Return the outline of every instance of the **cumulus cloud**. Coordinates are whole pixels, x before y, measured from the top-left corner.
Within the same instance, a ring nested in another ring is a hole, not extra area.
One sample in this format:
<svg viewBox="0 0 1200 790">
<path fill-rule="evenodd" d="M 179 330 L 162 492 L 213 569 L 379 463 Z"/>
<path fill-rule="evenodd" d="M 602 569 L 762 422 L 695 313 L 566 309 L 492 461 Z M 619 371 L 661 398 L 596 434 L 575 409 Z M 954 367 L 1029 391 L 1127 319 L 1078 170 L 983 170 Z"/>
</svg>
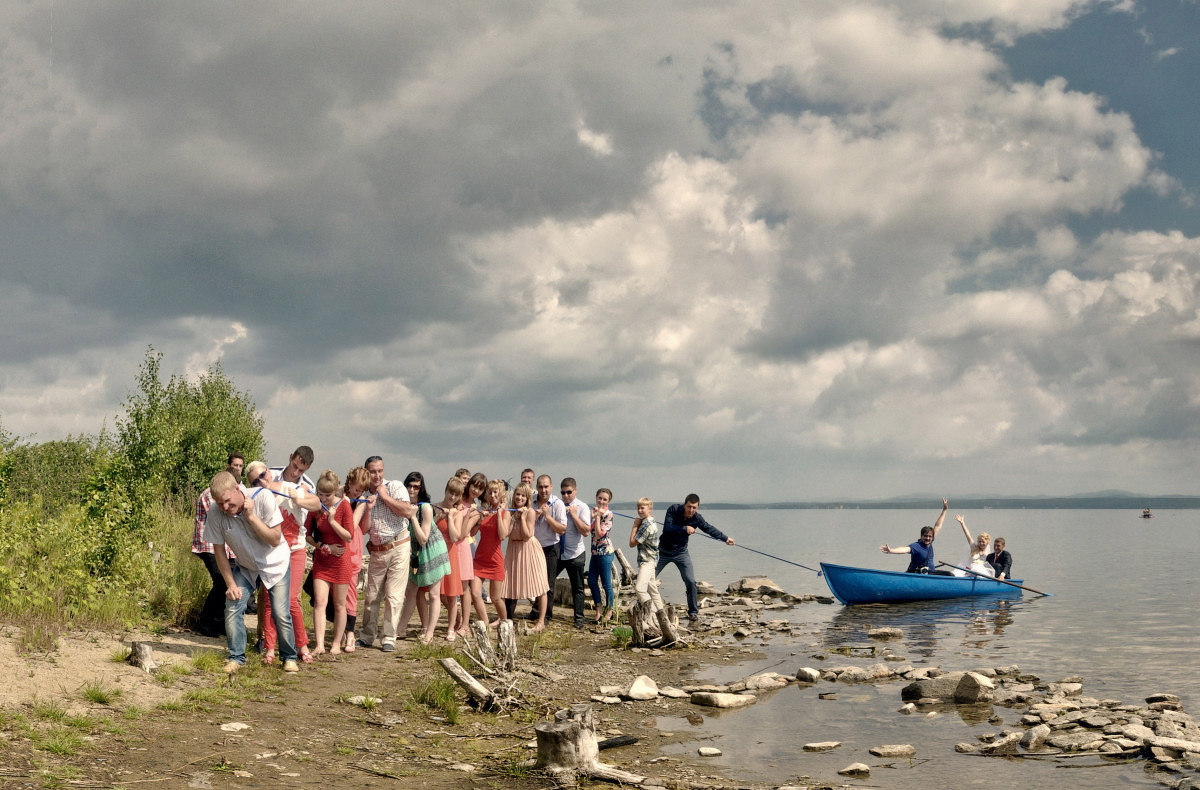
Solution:
<svg viewBox="0 0 1200 790">
<path fill-rule="evenodd" d="M 275 456 L 303 442 L 318 448 L 318 464 L 342 470 L 372 451 L 426 472 L 465 464 L 508 476 L 527 464 L 660 498 L 687 486 L 722 499 L 879 495 L 926 488 L 934 477 L 975 490 L 1094 490 L 1113 468 L 1131 476 L 1120 487 L 1172 488 L 1182 476 L 1154 453 L 1195 439 L 1198 242 L 1182 233 L 1123 228 L 1087 235 L 1073 228 L 1080 217 L 1103 226 L 1136 190 L 1183 193 L 1125 113 L 1057 78 L 1034 84 L 1012 78 L 1002 56 L 1007 41 L 1119 7 L 1067 0 L 886 3 L 834 2 L 665 7 L 223 4 L 205 11 L 122 2 L 64 8 L 37 2 L 0 10 L 0 139 L 11 154 L 0 180 L 0 219 L 12 256 L 0 276 L 0 325 L 14 342 L 0 354 L 0 416 L 17 432 L 94 429 L 115 408 L 148 343 L 189 375 L 218 360 L 262 407 Z M 87 403 L 62 420 L 71 392 L 85 392 Z"/>
</svg>

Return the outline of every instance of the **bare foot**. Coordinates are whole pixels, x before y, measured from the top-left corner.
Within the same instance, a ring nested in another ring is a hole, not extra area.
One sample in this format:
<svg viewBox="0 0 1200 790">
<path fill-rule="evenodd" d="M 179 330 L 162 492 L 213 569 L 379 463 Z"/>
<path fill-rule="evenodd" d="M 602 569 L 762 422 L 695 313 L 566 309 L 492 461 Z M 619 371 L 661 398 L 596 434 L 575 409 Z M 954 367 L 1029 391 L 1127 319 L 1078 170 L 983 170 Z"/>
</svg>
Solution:
<svg viewBox="0 0 1200 790">
<path fill-rule="evenodd" d="M 341 648 L 336 646 L 329 650 L 329 655 L 333 656 L 334 655 L 339 655 L 343 652 Z"/>
<path fill-rule="evenodd" d="M 432 643 L 435 638 L 433 634 L 423 634 L 418 638 L 421 644 L 427 645 Z"/>
<path fill-rule="evenodd" d="M 356 648 L 352 640 L 343 647 L 343 652 L 348 653 L 352 653 L 356 652 Z"/>
<path fill-rule="evenodd" d="M 448 631 L 445 638 L 447 642 L 454 642 L 457 637 L 455 631 Z"/>
<path fill-rule="evenodd" d="M 545 628 L 544 622 L 537 622 L 534 626 L 530 628 L 530 632 L 535 633 L 543 631 Z"/>
</svg>

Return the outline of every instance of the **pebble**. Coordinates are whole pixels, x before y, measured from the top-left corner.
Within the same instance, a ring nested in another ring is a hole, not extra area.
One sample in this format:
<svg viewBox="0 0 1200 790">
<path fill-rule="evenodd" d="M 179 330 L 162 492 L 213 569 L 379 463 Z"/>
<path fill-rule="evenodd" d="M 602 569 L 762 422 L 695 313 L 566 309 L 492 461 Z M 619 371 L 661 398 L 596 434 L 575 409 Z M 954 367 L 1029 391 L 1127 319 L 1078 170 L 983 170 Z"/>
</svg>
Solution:
<svg viewBox="0 0 1200 790">
<path fill-rule="evenodd" d="M 462 772 L 473 772 L 477 770 L 476 767 L 470 764 L 462 763 L 456 763 L 449 766 L 451 770 Z"/>
<path fill-rule="evenodd" d="M 833 750 L 841 746 L 841 742 L 833 741 L 826 742 L 816 742 L 804 744 L 803 750 L 809 752 L 821 752 Z"/>
<path fill-rule="evenodd" d="M 881 640 L 903 638 L 903 630 L 893 627 L 881 627 L 877 628 L 869 629 L 867 633 L 868 637 Z"/>
<path fill-rule="evenodd" d="M 870 776 L 870 768 L 866 765 L 862 763 L 854 763 L 838 771 L 838 775 L 849 776 Z"/>
<path fill-rule="evenodd" d="M 958 753 L 971 753 L 975 752 L 977 747 L 973 744 L 965 742 L 960 742 L 955 745 L 954 750 Z"/>
<path fill-rule="evenodd" d="M 220 725 L 220 729 L 225 732 L 231 732 L 235 733 L 250 729 L 252 725 L 240 722 L 232 722 Z"/>
<path fill-rule="evenodd" d="M 697 751 L 698 755 L 704 757 L 713 757 L 720 756 L 722 753 L 720 749 L 713 747 L 700 747 Z"/>
</svg>

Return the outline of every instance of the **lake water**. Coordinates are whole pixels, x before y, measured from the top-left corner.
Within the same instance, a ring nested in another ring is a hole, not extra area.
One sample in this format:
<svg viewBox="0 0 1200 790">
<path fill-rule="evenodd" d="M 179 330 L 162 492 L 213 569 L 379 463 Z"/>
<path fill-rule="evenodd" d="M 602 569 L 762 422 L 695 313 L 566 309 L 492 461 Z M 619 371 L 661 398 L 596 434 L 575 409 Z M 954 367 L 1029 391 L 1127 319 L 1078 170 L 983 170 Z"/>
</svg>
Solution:
<svg viewBox="0 0 1200 790">
<path fill-rule="evenodd" d="M 1200 592 L 1195 565 L 1200 555 L 1200 511 L 1164 511 L 1145 521 L 1136 512 L 1112 510 L 984 510 L 965 513 L 970 530 L 1005 537 L 1014 559 L 1013 575 L 1052 597 L 1030 595 L 870 607 L 806 604 L 770 616 L 790 618 L 805 637 L 774 636 L 764 645 L 749 641 L 766 659 L 703 670 L 697 680 L 726 681 L 768 668 L 791 675 L 797 667 L 876 662 L 831 653 L 825 663 L 810 657 L 832 644 L 867 645 L 866 629 L 897 625 L 906 635 L 888 644 L 913 664 L 962 669 L 1015 664 L 1047 681 L 1082 674 L 1085 695 L 1140 704 L 1146 695 L 1164 690 L 1181 695 L 1187 712 L 1200 712 Z M 1016 709 L 995 708 L 1006 722 L 1000 726 L 970 718 L 979 712 L 949 708 L 935 718 L 899 715 L 901 682 L 862 686 L 821 683 L 817 689 L 788 687 L 743 710 L 709 717 L 698 728 L 682 720 L 659 720 L 660 728 L 694 733 L 725 752 L 718 760 L 763 782 L 786 783 L 805 775 L 828 781 L 851 761 L 880 766 L 864 784 L 914 788 L 950 785 L 1043 787 L 1066 781 L 1075 787 L 1161 786 L 1138 763 L 1101 766 L 1098 758 L 1005 761 L 953 753 L 953 744 L 1017 724 Z M 705 517 L 740 543 L 817 569 L 820 561 L 904 571 L 908 557 L 881 555 L 879 544 L 908 545 L 938 514 L 936 505 L 928 510 L 820 510 L 706 511 Z M 824 580 L 811 572 L 697 535 L 689 542 L 698 577 L 721 589 L 743 576 L 765 574 L 792 593 L 830 594 Z M 958 563 L 966 545 L 952 508 L 935 546 L 939 560 Z M 883 761 L 866 753 L 871 745 L 911 742 L 918 749 L 918 760 Z M 677 570 L 671 565 L 663 573 L 663 597 L 678 604 L 685 599 Z M 842 748 L 827 754 L 803 753 L 804 742 L 842 740 Z M 818 701 L 817 691 L 837 691 L 837 701 Z"/>
</svg>

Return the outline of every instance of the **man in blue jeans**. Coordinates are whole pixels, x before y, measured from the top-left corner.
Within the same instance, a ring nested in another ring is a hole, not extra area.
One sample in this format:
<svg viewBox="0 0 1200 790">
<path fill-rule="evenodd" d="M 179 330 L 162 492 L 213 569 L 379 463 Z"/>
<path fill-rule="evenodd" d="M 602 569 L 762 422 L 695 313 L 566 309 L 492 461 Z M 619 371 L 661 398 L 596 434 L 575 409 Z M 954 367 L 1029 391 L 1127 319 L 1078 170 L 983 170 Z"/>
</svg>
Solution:
<svg viewBox="0 0 1200 790">
<path fill-rule="evenodd" d="M 285 673 L 299 670 L 290 611 L 290 547 L 282 532 L 283 517 L 273 495 L 268 489 L 260 488 L 251 491 L 241 486 L 229 471 L 218 473 L 212 480 L 210 490 L 215 507 L 208 512 L 205 537 L 213 544 L 216 563 L 226 585 L 225 624 L 229 659 L 224 668 L 227 673 L 235 672 L 246 663 L 246 632 L 243 615 L 260 579 L 270 598 L 272 615 L 277 631 L 280 655 Z M 232 566 L 225 551 L 227 543 L 237 557 Z"/>
<path fill-rule="evenodd" d="M 696 493 L 690 493 L 683 503 L 670 506 L 666 513 L 659 545 L 659 558 L 656 568 L 656 576 L 661 577 L 662 570 L 669 564 L 674 564 L 678 567 L 685 586 L 689 621 L 696 622 L 699 618 L 697 586 L 693 566 L 688 550 L 688 538 L 698 529 L 730 546 L 736 545 L 734 540 L 708 523 L 698 513 L 700 499 Z"/>
</svg>

